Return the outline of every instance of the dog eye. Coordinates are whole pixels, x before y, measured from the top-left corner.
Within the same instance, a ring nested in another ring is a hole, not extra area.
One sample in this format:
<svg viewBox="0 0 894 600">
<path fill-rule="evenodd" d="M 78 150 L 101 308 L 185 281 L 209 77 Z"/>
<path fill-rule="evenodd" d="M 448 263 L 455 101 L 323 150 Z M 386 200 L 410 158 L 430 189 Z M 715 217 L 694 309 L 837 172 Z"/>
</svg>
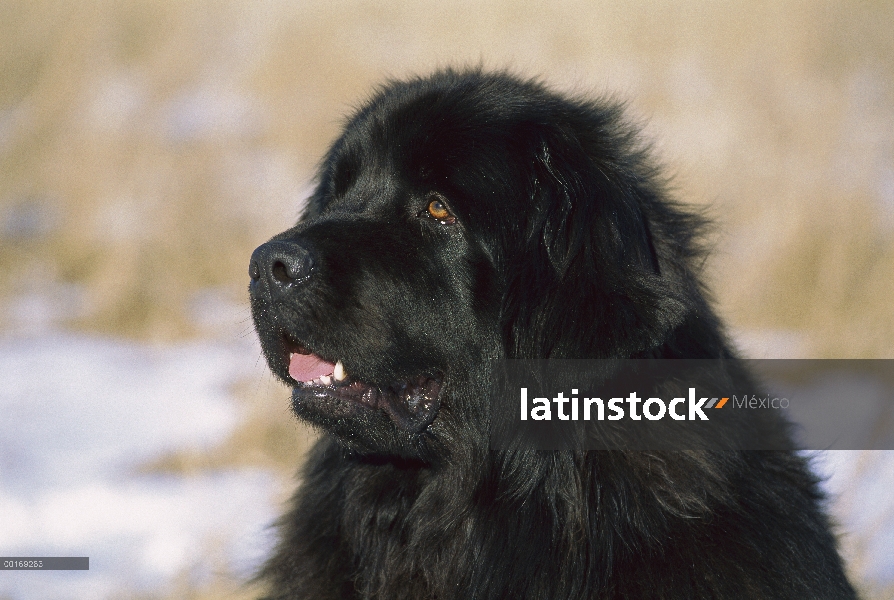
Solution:
<svg viewBox="0 0 894 600">
<path fill-rule="evenodd" d="M 439 195 L 433 195 L 427 207 L 427 215 L 446 224 L 450 224 L 454 223 L 456 219 L 449 210 L 446 205 L 443 198 Z"/>
<path fill-rule="evenodd" d="M 442 201 L 436 199 L 431 201 L 428 206 L 428 213 L 433 217 L 437 219 L 445 219 L 451 216 L 450 213 Z"/>
</svg>

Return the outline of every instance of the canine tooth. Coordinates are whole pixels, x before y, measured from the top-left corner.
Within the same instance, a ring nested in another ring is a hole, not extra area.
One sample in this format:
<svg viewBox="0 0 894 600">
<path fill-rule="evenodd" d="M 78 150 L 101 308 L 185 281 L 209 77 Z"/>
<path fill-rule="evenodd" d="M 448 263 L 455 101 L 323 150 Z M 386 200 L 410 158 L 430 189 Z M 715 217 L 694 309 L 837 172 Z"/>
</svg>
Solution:
<svg viewBox="0 0 894 600">
<path fill-rule="evenodd" d="M 333 374 L 335 381 L 343 381 L 346 377 L 346 373 L 343 364 L 339 359 L 335 365 L 334 369 Z"/>
<path fill-rule="evenodd" d="M 330 376 L 326 375 L 320 377 L 320 380 L 323 385 L 329 385 L 331 384 L 331 380 Z"/>
</svg>

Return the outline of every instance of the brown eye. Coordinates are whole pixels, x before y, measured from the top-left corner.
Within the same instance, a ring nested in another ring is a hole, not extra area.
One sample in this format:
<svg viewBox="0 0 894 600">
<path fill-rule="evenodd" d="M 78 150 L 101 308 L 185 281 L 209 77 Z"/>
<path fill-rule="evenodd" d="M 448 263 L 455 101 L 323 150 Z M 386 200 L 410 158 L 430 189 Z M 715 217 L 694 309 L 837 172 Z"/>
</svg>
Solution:
<svg viewBox="0 0 894 600">
<path fill-rule="evenodd" d="M 428 215 L 433 218 L 446 223 L 454 223 L 455 218 L 449 210 L 443 200 L 440 196 L 434 195 L 432 198 L 427 207 Z"/>
</svg>

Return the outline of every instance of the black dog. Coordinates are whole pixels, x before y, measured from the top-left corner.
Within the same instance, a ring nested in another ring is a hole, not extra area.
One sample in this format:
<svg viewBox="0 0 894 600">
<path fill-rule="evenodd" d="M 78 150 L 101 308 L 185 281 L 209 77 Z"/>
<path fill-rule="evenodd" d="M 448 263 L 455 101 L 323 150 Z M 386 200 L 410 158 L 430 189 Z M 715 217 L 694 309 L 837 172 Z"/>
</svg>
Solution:
<svg viewBox="0 0 894 600">
<path fill-rule="evenodd" d="M 804 460 L 791 449 L 775 452 L 503 451 L 489 443 L 488 365 L 501 358 L 722 358 L 737 363 L 698 279 L 702 220 L 669 199 L 660 177 L 615 104 L 567 98 L 511 75 L 444 71 L 427 78 L 387 84 L 353 115 L 327 155 L 300 223 L 254 251 L 250 267 L 253 316 L 270 369 L 291 387 L 294 413 L 326 432 L 310 458 L 290 513 L 282 519 L 280 545 L 260 576 L 275 599 L 378 598 L 384 599 L 609 598 L 854 598 L 821 507 L 822 498 Z M 783 447 L 791 448 L 786 433 L 770 432 Z"/>
</svg>

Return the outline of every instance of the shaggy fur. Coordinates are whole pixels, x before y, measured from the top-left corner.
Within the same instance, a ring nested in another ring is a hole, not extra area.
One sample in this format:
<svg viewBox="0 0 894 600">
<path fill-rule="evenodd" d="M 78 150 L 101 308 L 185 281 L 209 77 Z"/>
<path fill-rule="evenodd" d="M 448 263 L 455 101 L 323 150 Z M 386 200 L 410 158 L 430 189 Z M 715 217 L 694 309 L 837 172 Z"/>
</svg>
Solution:
<svg viewBox="0 0 894 600">
<path fill-rule="evenodd" d="M 540 84 L 504 74 L 446 70 L 425 78 L 385 84 L 351 117 L 323 161 L 318 184 L 299 223 L 256 250 L 250 266 L 253 317 L 271 370 L 293 388 L 293 412 L 325 431 L 304 468 L 302 484 L 280 526 L 280 544 L 260 575 L 273 599 L 510 599 L 733 598 L 840 599 L 856 597 L 843 572 L 814 476 L 793 449 L 775 452 L 498 451 L 489 442 L 490 403 L 485 401 L 494 358 L 546 358 L 735 358 L 699 281 L 701 219 L 670 199 L 660 176 L 614 103 L 562 97 Z M 330 366 L 340 360 L 348 376 L 341 382 L 298 381 L 288 370 L 295 356 Z M 766 432 L 784 448 L 792 446 L 782 428 Z"/>
</svg>

